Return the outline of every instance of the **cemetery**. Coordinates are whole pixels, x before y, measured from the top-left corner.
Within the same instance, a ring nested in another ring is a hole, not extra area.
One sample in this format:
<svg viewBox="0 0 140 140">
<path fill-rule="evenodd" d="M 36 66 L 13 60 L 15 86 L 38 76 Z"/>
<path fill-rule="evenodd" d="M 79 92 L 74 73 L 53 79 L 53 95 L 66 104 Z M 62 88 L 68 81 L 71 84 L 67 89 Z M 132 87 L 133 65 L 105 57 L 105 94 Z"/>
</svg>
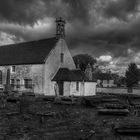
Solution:
<svg viewBox="0 0 140 140">
<path fill-rule="evenodd" d="M 62 140 L 62 139 L 71 140 L 71 139 L 76 140 L 129 140 L 127 139 L 136 140 L 140 140 L 140 125 L 139 121 L 140 117 L 140 96 L 136 95 L 112 95 L 108 94 L 104 95 L 97 95 L 89 97 L 77 97 L 73 96 L 69 97 L 60 96 L 62 97 L 48 96 L 34 96 L 29 94 L 20 96 L 8 95 L 1 94 L 0 99 L 0 139 L 5 140 L 55 140 L 56 138 Z"/>
</svg>

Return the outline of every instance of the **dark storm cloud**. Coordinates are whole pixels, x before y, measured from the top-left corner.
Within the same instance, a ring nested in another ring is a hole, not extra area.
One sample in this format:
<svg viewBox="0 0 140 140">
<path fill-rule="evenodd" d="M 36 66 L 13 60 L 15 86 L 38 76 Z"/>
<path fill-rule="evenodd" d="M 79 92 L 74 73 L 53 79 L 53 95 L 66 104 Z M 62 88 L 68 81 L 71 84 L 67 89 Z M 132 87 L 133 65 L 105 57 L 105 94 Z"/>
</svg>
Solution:
<svg viewBox="0 0 140 140">
<path fill-rule="evenodd" d="M 5 1 L 1 0 L 0 1 L 0 20 L 3 21 L 3 20 L 7 22 L 12 22 L 21 24 L 26 23 L 34 23 L 37 19 L 37 18 L 42 16 L 40 12 L 38 7 L 39 5 L 39 1 L 33 0 L 3 0 Z"/>
<path fill-rule="evenodd" d="M 131 49 L 135 51 L 136 52 L 140 51 L 140 26 L 140 18 L 139 13 L 138 11 L 136 17 L 131 18 L 131 20 L 127 21 L 123 21 L 123 19 L 115 20 L 114 19 L 110 17 L 110 19 L 106 19 L 106 17 L 101 17 L 103 18 L 103 22 L 100 24 L 103 26 L 99 26 L 97 29 L 94 25 L 89 27 L 91 28 L 89 30 L 88 25 L 82 25 L 81 23 L 81 27 L 78 27 L 77 30 L 79 33 L 78 35 L 75 27 L 74 30 L 76 33 L 72 33 L 69 40 L 70 44 L 70 46 L 73 46 L 72 50 L 73 48 L 74 50 L 76 45 L 77 47 L 84 46 L 88 49 L 96 50 L 97 53 L 95 54 L 99 55 L 103 53 L 105 54 L 109 52 L 113 54 L 114 57 L 124 56 L 125 57 L 129 57 L 128 50 L 129 49 Z M 120 2 L 120 0 L 119 0 L 115 2 Z M 134 10 L 131 11 L 133 11 L 132 13 L 133 15 Z M 139 7 L 138 3 L 137 6 L 138 7 Z M 76 24 L 72 25 L 75 26 L 75 25 Z M 135 3 L 136 5 L 136 0 Z M 133 6 L 134 7 L 137 5 Z M 129 13 L 130 15 L 130 10 Z"/>
<path fill-rule="evenodd" d="M 139 5 L 138 0 L 77 0 L 4 0 L 0 0 L 0 20 L 2 24 L 0 24 L 0 30 L 9 34 L 15 35 L 17 38 L 21 38 L 26 41 L 35 39 L 46 38 L 50 36 L 55 34 L 55 26 L 53 23 L 56 17 L 61 16 L 65 18 L 68 24 L 66 26 L 66 37 L 69 47 L 74 54 L 84 52 L 92 54 L 97 57 L 101 55 L 109 54 L 115 58 L 120 57 L 129 57 L 128 49 L 134 50 L 136 52 L 140 51 L 140 21 L 139 16 L 134 17 L 130 20 L 125 20 L 131 15 L 136 15 L 139 13 L 138 10 Z M 42 28 L 43 25 L 38 25 L 37 29 L 35 26 L 38 21 L 42 23 L 49 22 L 42 20 L 46 18 L 51 19 L 51 25 L 48 29 L 47 25 Z M 116 21 L 113 21 L 115 16 Z"/>
<path fill-rule="evenodd" d="M 104 14 L 105 16 L 110 18 L 114 17 L 122 19 L 127 19 L 127 16 L 130 14 L 135 14 L 133 13 L 137 12 L 138 8 L 138 4 L 139 0 L 118 0 L 114 1 L 110 1 L 106 7 L 104 9 Z"/>
<path fill-rule="evenodd" d="M 75 50 L 75 46 L 79 47 L 81 46 L 85 46 L 86 49 L 90 49 L 94 50 L 93 53 L 93 55 L 95 51 L 96 52 L 95 54 L 97 55 L 109 53 L 109 52 L 113 54 L 114 57 L 123 56 L 127 56 L 127 49 L 130 48 L 130 43 L 134 42 L 135 35 L 134 34 L 131 30 L 127 28 L 122 30 L 121 28 L 120 30 L 118 25 L 118 29 L 114 28 L 116 29 L 111 28 L 113 29 L 106 30 L 100 29 L 87 32 L 86 32 L 83 30 L 78 29 L 79 33 L 79 35 L 78 35 L 75 33 L 73 33 L 69 38 L 68 42 L 70 47 L 71 45 L 73 50 L 74 48 Z M 73 34 L 74 34 L 76 35 L 74 36 Z"/>
<path fill-rule="evenodd" d="M 90 0 L 84 1 L 86 0 L 62 0 L 63 2 L 64 3 L 69 5 L 68 18 L 69 19 L 71 20 L 78 19 L 86 23 L 88 23 L 89 19 L 90 19 L 89 14 L 89 6 L 92 1 Z"/>
<path fill-rule="evenodd" d="M 91 2 L 91 0 L 86 1 L 84 0 L 4 0 L 0 0 L 0 20 L 3 21 L 12 22 L 20 24 L 32 24 L 38 20 L 44 18 L 45 16 L 49 16 L 53 17 L 62 16 L 71 21 L 75 19 L 78 20 L 80 20 L 84 22 L 88 22 L 89 18 L 89 6 Z"/>
</svg>

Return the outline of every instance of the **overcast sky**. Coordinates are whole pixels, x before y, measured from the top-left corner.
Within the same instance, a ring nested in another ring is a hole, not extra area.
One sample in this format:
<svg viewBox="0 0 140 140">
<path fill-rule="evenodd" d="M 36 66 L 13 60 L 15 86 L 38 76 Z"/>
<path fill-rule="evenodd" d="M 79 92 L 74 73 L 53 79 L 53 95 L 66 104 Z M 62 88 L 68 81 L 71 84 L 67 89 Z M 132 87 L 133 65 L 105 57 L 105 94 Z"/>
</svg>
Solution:
<svg viewBox="0 0 140 140">
<path fill-rule="evenodd" d="M 97 58 L 100 64 L 105 65 L 117 71 L 121 69 L 123 70 L 130 62 L 134 62 L 140 65 L 140 0 L 0 0 L 0 44 L 6 44 L 39 39 L 51 37 L 55 35 L 55 18 L 60 16 L 64 17 L 67 22 L 66 27 L 66 39 L 72 55 L 80 53 L 88 53 Z"/>
</svg>

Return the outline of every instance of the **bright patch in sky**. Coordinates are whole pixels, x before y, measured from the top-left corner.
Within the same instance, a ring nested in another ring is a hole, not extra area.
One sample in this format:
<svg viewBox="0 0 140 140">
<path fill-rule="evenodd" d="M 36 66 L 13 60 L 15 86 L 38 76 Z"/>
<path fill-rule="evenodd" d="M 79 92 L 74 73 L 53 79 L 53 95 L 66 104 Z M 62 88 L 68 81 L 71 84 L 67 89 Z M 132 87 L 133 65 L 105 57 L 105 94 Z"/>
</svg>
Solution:
<svg viewBox="0 0 140 140">
<path fill-rule="evenodd" d="M 104 56 L 100 56 L 98 59 L 98 61 L 106 62 L 110 62 L 112 59 L 113 58 L 109 55 L 102 55 Z"/>
<path fill-rule="evenodd" d="M 15 43 L 14 41 L 16 37 L 13 35 L 8 34 L 4 32 L 0 32 L 0 45 L 12 44 Z"/>
</svg>

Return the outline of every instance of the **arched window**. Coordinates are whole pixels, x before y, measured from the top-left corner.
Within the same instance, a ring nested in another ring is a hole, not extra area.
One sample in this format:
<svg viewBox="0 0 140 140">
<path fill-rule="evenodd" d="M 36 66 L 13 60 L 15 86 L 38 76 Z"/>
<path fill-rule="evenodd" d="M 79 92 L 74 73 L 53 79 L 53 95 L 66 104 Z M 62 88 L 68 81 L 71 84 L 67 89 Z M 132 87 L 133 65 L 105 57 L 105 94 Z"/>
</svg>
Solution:
<svg viewBox="0 0 140 140">
<path fill-rule="evenodd" d="M 2 84 L 2 71 L 0 69 L 0 84 Z"/>
<path fill-rule="evenodd" d="M 13 79 L 11 79 L 11 85 L 13 88 L 15 84 L 15 80 Z"/>
</svg>

